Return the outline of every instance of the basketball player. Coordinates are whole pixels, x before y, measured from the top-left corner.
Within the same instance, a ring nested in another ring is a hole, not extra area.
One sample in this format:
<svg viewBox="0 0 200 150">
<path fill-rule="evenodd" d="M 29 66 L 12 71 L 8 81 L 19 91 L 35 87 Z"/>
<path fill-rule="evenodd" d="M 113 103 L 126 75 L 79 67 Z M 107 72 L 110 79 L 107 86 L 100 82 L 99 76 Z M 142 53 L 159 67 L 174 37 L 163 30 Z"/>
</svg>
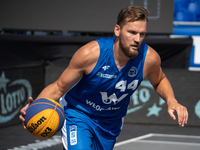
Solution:
<svg viewBox="0 0 200 150">
<path fill-rule="evenodd" d="M 131 96 L 138 87 L 143 79 L 147 77 L 160 97 L 164 99 L 168 106 L 168 112 L 172 119 L 176 119 L 174 113 L 176 110 L 178 117 L 178 124 L 182 127 L 187 123 L 188 117 L 188 113 L 186 108 L 178 103 L 175 97 L 171 86 L 168 80 L 162 71 L 161 66 L 161 60 L 158 54 L 149 46 L 143 43 L 146 31 L 148 19 L 147 20 L 148 13 L 144 8 L 135 6 L 130 6 L 125 8 L 119 13 L 117 23 L 115 26 L 114 31 L 116 38 L 103 38 L 94 40 L 80 48 L 73 56 L 69 65 L 58 80 L 44 89 L 37 98 L 47 97 L 58 101 L 62 104 L 65 111 L 65 116 L 66 120 L 62 130 L 62 138 L 64 149 L 81 150 L 88 150 L 92 149 L 105 150 L 109 150 L 113 149 L 117 137 L 121 130 L 123 122 L 123 118 L 126 114 L 130 99 Z M 28 105 L 21 109 L 20 119 L 24 122 L 24 118 Z M 29 101 L 29 105 L 33 100 L 30 96 Z"/>
</svg>

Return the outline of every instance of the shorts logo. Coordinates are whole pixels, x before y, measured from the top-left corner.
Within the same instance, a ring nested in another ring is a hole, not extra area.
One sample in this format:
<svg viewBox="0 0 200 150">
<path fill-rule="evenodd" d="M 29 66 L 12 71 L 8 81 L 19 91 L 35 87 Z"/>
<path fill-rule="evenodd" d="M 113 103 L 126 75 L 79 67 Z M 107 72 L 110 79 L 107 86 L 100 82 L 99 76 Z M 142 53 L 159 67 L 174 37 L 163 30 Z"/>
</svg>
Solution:
<svg viewBox="0 0 200 150">
<path fill-rule="evenodd" d="M 137 75 L 137 68 L 133 66 L 129 71 L 128 75 L 129 77 L 133 77 Z"/>
<path fill-rule="evenodd" d="M 69 127 L 70 137 L 70 145 L 76 145 L 77 143 L 77 126 L 75 125 L 73 125 Z"/>
</svg>

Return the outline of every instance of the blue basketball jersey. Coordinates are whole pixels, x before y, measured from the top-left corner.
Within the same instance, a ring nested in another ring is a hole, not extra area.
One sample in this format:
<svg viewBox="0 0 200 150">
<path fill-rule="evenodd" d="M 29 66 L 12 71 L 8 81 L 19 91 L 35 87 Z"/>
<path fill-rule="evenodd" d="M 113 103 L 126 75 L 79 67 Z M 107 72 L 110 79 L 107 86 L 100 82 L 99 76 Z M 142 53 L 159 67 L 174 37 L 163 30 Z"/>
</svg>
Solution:
<svg viewBox="0 0 200 150">
<path fill-rule="evenodd" d="M 66 93 L 64 97 L 68 104 L 67 107 L 71 107 L 72 106 L 92 116 L 97 117 L 103 117 L 117 119 L 124 117 L 126 114 L 130 99 L 131 96 L 138 87 L 143 79 L 143 68 L 147 50 L 148 46 L 144 43 L 141 44 L 140 51 L 137 57 L 131 60 L 123 67 L 120 72 L 117 66 L 114 59 L 113 50 L 113 45 L 116 38 L 101 38 L 95 40 L 99 43 L 100 49 L 100 55 L 97 63 L 93 70 L 87 75 L 83 75 L 83 77 Z"/>
</svg>

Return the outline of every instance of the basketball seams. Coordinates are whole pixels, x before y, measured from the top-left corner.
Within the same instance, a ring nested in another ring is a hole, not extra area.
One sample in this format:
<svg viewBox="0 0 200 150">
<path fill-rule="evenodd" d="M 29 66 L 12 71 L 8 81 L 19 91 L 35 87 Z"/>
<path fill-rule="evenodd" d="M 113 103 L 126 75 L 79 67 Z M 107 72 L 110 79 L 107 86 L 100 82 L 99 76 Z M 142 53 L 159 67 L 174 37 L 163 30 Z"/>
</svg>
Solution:
<svg viewBox="0 0 200 150">
<path fill-rule="evenodd" d="M 44 126 L 36 135 L 39 135 L 42 131 L 43 133 L 44 128 L 46 128 L 47 124 L 50 122 L 52 117 L 53 117 L 54 113 L 58 113 L 56 111 L 57 104 L 56 104 L 50 117 Z M 56 132 L 58 128 L 59 124 L 60 123 L 58 123 L 56 129 L 56 131 L 55 129 L 52 135 L 54 135 Z M 58 116 L 58 122 L 60 121 Z"/>
<path fill-rule="evenodd" d="M 57 105 L 55 107 L 57 107 L 57 108 L 63 116 L 65 118 L 64 114 L 63 113 L 61 109 L 62 109 L 62 106 L 57 101 L 54 100 L 49 98 L 44 98 L 50 100 L 52 102 Z M 58 105 L 59 107 L 57 107 Z M 49 104 L 49 103 L 48 103 Z M 59 107 L 60 107 L 60 108 Z M 61 108 L 61 109 L 60 108 Z"/>
<path fill-rule="evenodd" d="M 45 98 L 41 98 L 34 101 L 34 102 L 30 104 L 27 110 L 26 119 L 25 123 L 27 128 L 30 133 L 37 137 L 43 138 L 47 138 L 52 136 L 58 133 L 62 127 L 65 118 L 62 106 L 56 101 L 51 99 Z M 42 124 L 40 123 L 43 122 Z M 27 120 L 27 124 L 26 122 Z"/>
<path fill-rule="evenodd" d="M 46 104 L 54 107 L 52 108 L 55 108 L 55 102 L 54 105 L 46 102 L 38 102 L 36 103 L 35 103 L 29 106 L 28 108 L 32 107 L 38 104 Z M 34 114 L 32 117 L 31 115 L 31 118 L 35 116 Z M 28 124 L 28 123 L 29 122 L 25 123 Z M 42 109 L 42 111 L 43 111 L 43 110 Z M 29 119 L 29 121 L 30 121 L 30 120 Z"/>
<path fill-rule="evenodd" d="M 29 108 L 37 104 L 45 104 L 50 105 L 54 107 L 55 106 L 55 102 L 54 104 L 52 104 L 45 102 L 38 102 L 36 103 L 35 103 L 29 106 Z"/>
<path fill-rule="evenodd" d="M 48 98 L 45 99 L 47 99 L 54 103 L 56 102 L 56 104 L 62 108 L 62 106 L 56 101 L 52 99 Z"/>
<path fill-rule="evenodd" d="M 52 104 L 45 102 L 37 102 L 33 104 L 30 104 L 29 107 L 31 107 L 37 104 L 47 104 L 52 106 L 55 107 L 55 105 L 58 106 L 56 105 L 60 106 L 56 108 L 58 109 L 63 116 L 64 117 L 65 117 L 62 111 L 62 106 L 57 102 L 56 101 L 49 98 L 44 98 L 49 100 L 54 103 Z M 60 107 L 61 107 L 61 108 L 61 109 L 59 108 Z"/>
<path fill-rule="evenodd" d="M 62 115 L 64 119 L 65 117 L 61 109 L 57 107 L 57 108 Z"/>
<path fill-rule="evenodd" d="M 28 126 L 29 122 L 33 120 L 34 118 L 35 120 L 34 116 L 36 116 L 42 114 L 42 112 L 46 111 L 44 110 L 40 112 L 31 117 L 29 120 L 26 124 L 26 128 L 28 129 Z M 34 135 L 35 135 L 37 134 L 32 133 Z M 28 130 L 30 132 L 31 133 L 30 131 Z M 40 132 L 40 131 L 39 130 L 39 132 Z"/>
</svg>

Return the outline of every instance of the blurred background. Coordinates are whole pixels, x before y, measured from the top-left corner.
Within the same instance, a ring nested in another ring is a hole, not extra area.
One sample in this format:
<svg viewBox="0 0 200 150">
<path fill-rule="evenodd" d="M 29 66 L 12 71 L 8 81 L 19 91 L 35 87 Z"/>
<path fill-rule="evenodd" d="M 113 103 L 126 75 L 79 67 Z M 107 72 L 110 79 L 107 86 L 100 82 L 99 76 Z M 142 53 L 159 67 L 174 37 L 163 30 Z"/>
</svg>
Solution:
<svg viewBox="0 0 200 150">
<path fill-rule="evenodd" d="M 114 36 L 113 30 L 117 20 L 117 14 L 123 7 L 137 5 L 141 6 L 147 9 L 149 13 L 149 20 L 146 37 L 144 41 L 158 52 L 161 57 L 163 70 L 169 79 L 173 87 L 177 99 L 188 108 L 190 115 L 188 126 L 200 126 L 200 120 L 200 41 L 200 0 L 103 0 L 75 0 L 71 1 L 61 0 L 50 0 L 46 1 L 36 0 L 0 0 L 0 48 L 1 52 L 0 59 L 0 127 L 4 127 L 10 125 L 19 124 L 20 120 L 18 119 L 19 111 L 27 102 L 29 96 L 36 97 L 44 87 L 56 80 L 67 66 L 72 56 L 77 49 L 88 42 L 97 38 Z M 165 103 L 160 97 L 156 95 L 147 79 L 145 79 L 138 90 L 133 94 L 124 123 L 161 124 L 175 125 L 176 123 L 171 120 L 167 113 L 167 108 Z"/>
</svg>

